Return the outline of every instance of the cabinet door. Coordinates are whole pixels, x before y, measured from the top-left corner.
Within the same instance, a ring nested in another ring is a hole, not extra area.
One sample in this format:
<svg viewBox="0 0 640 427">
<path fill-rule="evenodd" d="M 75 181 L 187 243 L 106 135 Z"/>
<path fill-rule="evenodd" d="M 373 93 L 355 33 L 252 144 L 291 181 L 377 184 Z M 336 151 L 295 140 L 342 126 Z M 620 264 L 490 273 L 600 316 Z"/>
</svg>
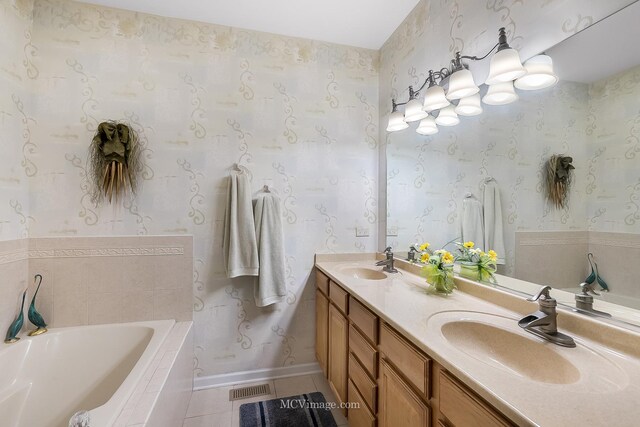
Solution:
<svg viewBox="0 0 640 427">
<path fill-rule="evenodd" d="M 326 377 L 328 374 L 327 366 L 328 348 L 328 318 L 329 302 L 327 297 L 323 293 L 316 289 L 316 357 Z"/>
<path fill-rule="evenodd" d="M 347 397 L 348 363 L 348 322 L 345 316 L 331 303 L 329 306 L 329 315 L 328 326 L 329 332 L 328 371 L 328 380 L 337 398 L 342 402 L 346 402 Z"/>
<path fill-rule="evenodd" d="M 395 427 L 399 426 L 408 427 L 427 427 L 430 423 L 430 409 L 391 367 L 382 359 L 380 365 L 379 388 L 379 399 L 378 427 Z"/>
</svg>

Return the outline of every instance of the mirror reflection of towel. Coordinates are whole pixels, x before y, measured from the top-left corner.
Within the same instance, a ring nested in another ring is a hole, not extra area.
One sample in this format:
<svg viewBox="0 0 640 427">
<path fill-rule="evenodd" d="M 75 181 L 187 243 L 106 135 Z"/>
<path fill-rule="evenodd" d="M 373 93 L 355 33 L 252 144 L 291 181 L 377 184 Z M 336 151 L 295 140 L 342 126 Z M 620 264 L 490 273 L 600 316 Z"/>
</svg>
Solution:
<svg viewBox="0 0 640 427">
<path fill-rule="evenodd" d="M 498 255 L 497 264 L 505 264 L 505 251 L 503 231 L 502 209 L 501 205 L 500 190 L 495 179 L 485 182 L 483 195 L 484 219 L 484 240 L 483 245 L 485 251 L 492 250 L 496 251 Z"/>
<path fill-rule="evenodd" d="M 481 202 L 472 196 L 464 198 L 462 202 L 461 223 L 461 231 L 462 241 L 465 242 L 471 241 L 475 243 L 475 248 L 483 248 L 484 242 L 484 238 L 483 231 L 484 227 L 483 222 L 483 208 Z"/>
<path fill-rule="evenodd" d="M 279 198 L 272 193 L 260 193 L 257 198 L 254 209 L 255 225 L 260 266 L 259 271 L 259 277 L 255 279 L 254 294 L 256 305 L 262 307 L 282 301 L 286 295 L 285 258 L 281 202 Z"/>
<path fill-rule="evenodd" d="M 259 271 L 259 265 L 250 185 L 248 178 L 245 174 L 233 172 L 229 176 L 223 243 L 224 260 L 227 277 L 232 278 L 240 276 L 257 276 Z"/>
</svg>

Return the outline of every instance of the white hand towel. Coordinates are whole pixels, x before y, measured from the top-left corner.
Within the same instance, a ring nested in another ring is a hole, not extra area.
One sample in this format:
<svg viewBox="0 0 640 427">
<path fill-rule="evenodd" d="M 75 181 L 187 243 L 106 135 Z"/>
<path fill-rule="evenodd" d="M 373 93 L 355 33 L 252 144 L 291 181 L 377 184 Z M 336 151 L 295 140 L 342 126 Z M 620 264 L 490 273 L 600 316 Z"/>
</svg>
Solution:
<svg viewBox="0 0 640 427">
<path fill-rule="evenodd" d="M 483 227 L 483 220 L 482 203 L 474 197 L 466 197 L 462 202 L 461 225 L 461 231 L 462 241 L 465 242 L 471 241 L 475 243 L 475 247 L 482 249 L 484 244 Z"/>
<path fill-rule="evenodd" d="M 272 193 L 263 193 L 258 195 L 254 208 L 255 228 L 257 238 L 260 266 L 259 277 L 255 279 L 254 294 L 256 305 L 262 307 L 282 301 L 286 295 L 284 238 L 283 231 L 281 205 L 280 199 Z"/>
<path fill-rule="evenodd" d="M 232 278 L 240 276 L 257 276 L 259 272 L 259 264 L 251 195 L 250 183 L 246 175 L 241 173 L 232 172 L 229 178 L 224 230 L 223 245 L 224 260 L 227 277 Z"/>
<path fill-rule="evenodd" d="M 484 250 L 493 250 L 497 252 L 498 256 L 498 264 L 505 264 L 505 251 L 503 231 L 502 209 L 501 205 L 500 190 L 495 180 L 491 180 L 485 183 L 483 196 L 484 224 Z"/>
</svg>

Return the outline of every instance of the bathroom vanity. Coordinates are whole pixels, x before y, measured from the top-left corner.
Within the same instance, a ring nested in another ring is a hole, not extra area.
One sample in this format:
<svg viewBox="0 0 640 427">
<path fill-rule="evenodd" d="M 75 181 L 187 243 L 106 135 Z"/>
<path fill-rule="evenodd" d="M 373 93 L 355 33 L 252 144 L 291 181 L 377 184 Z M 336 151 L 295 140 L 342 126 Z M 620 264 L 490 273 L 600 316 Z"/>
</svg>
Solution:
<svg viewBox="0 0 640 427">
<path fill-rule="evenodd" d="M 430 294 L 417 266 L 397 260 L 400 273 L 385 273 L 374 264 L 382 255 L 318 255 L 316 259 L 316 352 L 317 358 L 337 398 L 359 407 L 344 410 L 351 427 L 482 426 L 538 425 L 545 426 L 590 425 L 635 425 L 640 410 L 629 404 L 640 398 L 640 334 L 567 311 L 558 312 L 558 329 L 576 339 L 577 348 L 560 347 L 530 334 L 518 327 L 518 319 L 537 310 L 537 304 L 515 295 L 456 277 L 457 290 L 449 296 Z"/>
</svg>

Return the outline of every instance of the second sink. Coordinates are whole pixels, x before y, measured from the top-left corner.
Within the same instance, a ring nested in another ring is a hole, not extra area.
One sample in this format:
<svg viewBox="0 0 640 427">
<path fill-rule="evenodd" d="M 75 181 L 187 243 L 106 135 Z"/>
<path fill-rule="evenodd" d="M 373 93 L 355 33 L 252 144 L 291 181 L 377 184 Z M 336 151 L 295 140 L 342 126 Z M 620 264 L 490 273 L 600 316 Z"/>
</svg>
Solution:
<svg viewBox="0 0 640 427">
<path fill-rule="evenodd" d="M 382 280 L 387 278 L 386 274 L 378 270 L 362 267 L 347 267 L 339 270 L 344 274 L 357 279 L 376 280 Z"/>
</svg>

